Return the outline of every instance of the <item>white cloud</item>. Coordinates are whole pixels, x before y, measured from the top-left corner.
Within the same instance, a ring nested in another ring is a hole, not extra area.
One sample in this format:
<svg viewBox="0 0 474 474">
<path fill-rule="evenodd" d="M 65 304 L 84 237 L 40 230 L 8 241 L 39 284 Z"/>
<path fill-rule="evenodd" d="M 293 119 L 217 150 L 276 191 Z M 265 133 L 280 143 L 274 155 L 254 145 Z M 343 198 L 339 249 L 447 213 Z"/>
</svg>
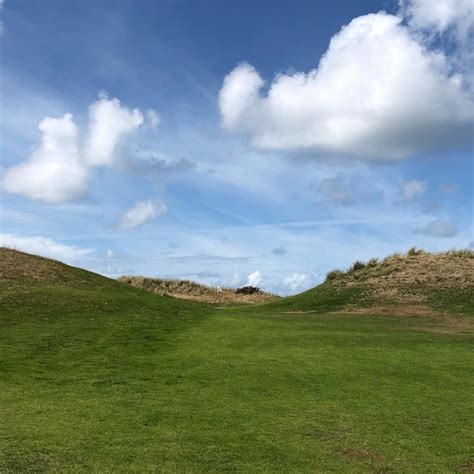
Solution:
<svg viewBox="0 0 474 474">
<path fill-rule="evenodd" d="M 402 193 L 405 200 L 410 201 L 423 195 L 427 190 L 427 183 L 419 180 L 412 180 L 403 184 L 402 189 Z"/>
<path fill-rule="evenodd" d="M 247 285 L 256 287 L 260 284 L 262 279 L 261 272 L 257 270 L 258 271 L 256 271 L 252 273 L 247 276 Z"/>
<path fill-rule="evenodd" d="M 41 145 L 36 148 L 26 161 L 8 169 L 3 177 L 3 187 L 5 191 L 23 195 L 29 198 L 54 203 L 71 201 L 80 197 L 86 192 L 91 167 L 102 166 L 113 166 L 117 162 L 120 148 L 128 137 L 143 124 L 143 114 L 137 109 L 130 110 L 121 105 L 119 99 L 109 99 L 103 93 L 99 99 L 89 107 L 89 126 L 84 148 L 82 144 L 80 131 L 74 122 L 72 114 L 68 113 L 60 118 L 45 117 L 40 123 L 38 127 L 42 134 Z"/>
<path fill-rule="evenodd" d="M 3 20 L 0 19 L 0 36 L 3 32 L 4 28 Z M 4 4 L 4 0 L 0 0 L 0 13 L 3 8 Z"/>
<path fill-rule="evenodd" d="M 155 201 L 147 200 L 145 201 L 137 201 L 134 206 L 120 217 L 119 228 L 126 230 L 132 229 L 141 225 L 163 214 L 167 211 L 167 207 L 162 201 Z"/>
<path fill-rule="evenodd" d="M 401 14 L 406 18 L 409 29 L 429 47 L 449 51 L 449 60 L 452 70 L 460 72 L 466 89 L 470 91 L 472 100 L 474 92 L 474 71 L 472 66 L 474 59 L 474 50 L 472 46 L 474 41 L 474 2 L 470 0 L 399 0 Z"/>
<path fill-rule="evenodd" d="M 308 289 L 312 286 L 312 280 L 310 275 L 301 273 L 294 273 L 283 278 L 282 283 L 286 288 L 292 292 L 301 291 Z"/>
<path fill-rule="evenodd" d="M 52 203 L 62 202 L 72 200 L 82 195 L 86 191 L 88 174 L 87 169 L 81 161 L 78 143 L 78 130 L 71 114 L 66 114 L 61 118 L 55 118 L 47 117 L 41 121 L 38 127 L 42 134 L 42 143 L 30 156 L 26 161 L 9 169 L 3 177 L 3 186 L 6 191 L 12 193 L 22 194 L 29 198 L 41 200 Z"/>
<path fill-rule="evenodd" d="M 0 246 L 11 248 L 33 254 L 64 261 L 74 261 L 80 258 L 88 255 L 92 253 L 94 249 L 80 248 L 59 243 L 49 238 L 38 236 L 28 237 L 5 233 L 0 233 Z"/>
<path fill-rule="evenodd" d="M 451 220 L 438 219 L 426 225 L 421 231 L 422 234 L 431 236 L 439 238 L 447 238 L 454 237 L 459 234 L 459 229 L 456 223 Z"/>
<path fill-rule="evenodd" d="M 472 103 L 463 87 L 462 74 L 452 74 L 448 60 L 441 52 L 431 52 L 425 48 L 402 22 L 401 18 L 381 12 L 358 17 L 332 38 L 328 49 L 321 59 L 317 68 L 306 73 L 280 74 L 275 77 L 266 94 L 261 94 L 264 82 L 256 70 L 249 64 L 240 64 L 225 78 L 219 97 L 219 102 L 223 126 L 231 131 L 248 134 L 256 147 L 279 150 L 309 150 L 356 156 L 363 158 L 402 158 L 422 150 L 468 143 L 473 112 Z"/>
<path fill-rule="evenodd" d="M 92 166 L 112 166 L 117 158 L 117 152 L 118 148 L 128 136 L 140 127 L 144 121 L 143 115 L 139 109 L 130 110 L 122 106 L 119 100 L 115 98 L 110 99 L 103 93 L 98 100 L 89 107 L 89 132 L 86 140 L 85 155 L 84 154 L 86 163 Z"/>
<path fill-rule="evenodd" d="M 405 17 L 407 17 L 410 25 L 414 28 L 422 30 L 434 31 L 441 34 L 447 32 L 450 28 L 453 29 L 456 36 L 461 42 L 467 41 L 470 33 L 472 33 L 474 22 L 474 3 L 470 0 L 400 0 L 401 9 Z"/>
<path fill-rule="evenodd" d="M 152 109 L 148 109 L 146 113 L 146 116 L 147 122 L 152 128 L 156 128 L 160 123 L 161 122 L 161 118 L 159 114 L 156 110 Z"/>
<path fill-rule="evenodd" d="M 223 124 L 227 129 L 246 130 L 243 121 L 243 116 L 253 116 L 258 114 L 257 108 L 259 100 L 259 91 L 264 84 L 264 82 L 257 72 L 254 67 L 246 63 L 243 63 L 238 66 L 225 77 L 223 85 L 219 95 L 219 103 Z"/>
</svg>

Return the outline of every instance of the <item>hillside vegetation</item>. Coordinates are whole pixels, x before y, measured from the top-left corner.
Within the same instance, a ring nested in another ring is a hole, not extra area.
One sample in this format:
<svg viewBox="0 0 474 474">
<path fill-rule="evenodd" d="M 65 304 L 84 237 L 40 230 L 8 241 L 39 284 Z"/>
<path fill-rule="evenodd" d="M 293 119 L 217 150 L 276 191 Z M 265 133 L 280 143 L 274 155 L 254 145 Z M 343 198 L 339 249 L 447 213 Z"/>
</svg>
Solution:
<svg viewBox="0 0 474 474">
<path fill-rule="evenodd" d="M 395 315 L 364 303 L 351 313 L 347 306 L 355 304 L 358 285 L 343 285 L 343 278 L 352 279 L 350 272 L 298 296 L 263 305 L 216 306 L 164 297 L 50 260 L 4 249 L 0 253 L 0 472 L 92 472 L 109 473 L 150 472 L 191 473 L 214 472 L 468 473 L 473 471 L 474 424 L 471 416 L 474 403 L 474 332 L 464 322 L 473 320 L 471 285 L 447 288 L 440 293 L 439 308 L 428 298 L 425 302 L 431 313 Z M 466 294 L 460 308 L 448 298 L 448 294 Z"/>
<path fill-rule="evenodd" d="M 401 315 L 474 314 L 474 252 L 470 250 L 456 250 L 434 254 L 413 248 L 405 254 L 396 253 L 381 260 L 372 259 L 367 262 L 356 262 L 346 271 L 336 270 L 329 273 L 325 282 L 317 287 L 295 296 L 276 303 L 272 308 L 284 308 L 288 310 L 301 311 L 329 312 L 334 311 L 348 313 L 381 314 Z"/>
<path fill-rule="evenodd" d="M 96 283 L 96 284 L 109 285 L 113 281 L 91 272 L 67 265 L 57 261 L 42 257 L 21 252 L 8 248 L 0 247 L 0 282 L 3 284 L 28 285 L 29 284 L 34 285 L 38 283 L 58 283 L 66 285 L 80 285 Z"/>
<path fill-rule="evenodd" d="M 118 279 L 120 282 L 164 296 L 170 296 L 176 298 L 215 304 L 236 304 L 265 303 L 274 301 L 279 299 L 278 296 L 262 291 L 255 292 L 250 294 L 239 293 L 236 289 L 230 288 L 219 288 L 212 287 L 186 280 L 160 279 L 141 277 L 143 276 L 123 276 Z"/>
</svg>

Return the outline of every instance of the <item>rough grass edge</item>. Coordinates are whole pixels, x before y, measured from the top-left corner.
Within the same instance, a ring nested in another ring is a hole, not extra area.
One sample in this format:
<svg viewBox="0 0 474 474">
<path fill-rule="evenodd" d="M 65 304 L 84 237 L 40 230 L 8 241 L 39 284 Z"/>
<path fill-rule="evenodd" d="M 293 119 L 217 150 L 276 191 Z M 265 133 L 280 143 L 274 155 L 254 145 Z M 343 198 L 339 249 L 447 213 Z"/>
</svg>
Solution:
<svg viewBox="0 0 474 474">
<path fill-rule="evenodd" d="M 474 258 L 474 250 L 468 248 L 466 249 L 451 249 L 446 251 L 434 253 L 423 250 L 416 247 L 412 247 L 404 253 L 396 252 L 389 255 L 382 260 L 381 261 L 376 258 L 372 258 L 366 262 L 359 260 L 356 261 L 346 270 L 335 269 L 327 273 L 325 282 L 328 282 L 336 280 L 346 275 L 350 275 L 359 272 L 364 269 L 369 268 L 374 268 L 395 261 L 402 261 L 408 258 L 423 255 L 430 255 L 445 256 L 467 258 Z"/>
</svg>

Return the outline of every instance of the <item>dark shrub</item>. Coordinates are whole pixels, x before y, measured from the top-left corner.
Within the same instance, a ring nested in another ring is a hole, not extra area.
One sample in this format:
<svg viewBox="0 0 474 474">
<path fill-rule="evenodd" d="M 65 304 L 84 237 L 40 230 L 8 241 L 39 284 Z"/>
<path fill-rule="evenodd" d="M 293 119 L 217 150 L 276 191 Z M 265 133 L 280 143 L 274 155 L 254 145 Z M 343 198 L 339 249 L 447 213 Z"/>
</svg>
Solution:
<svg viewBox="0 0 474 474">
<path fill-rule="evenodd" d="M 235 291 L 237 295 L 238 294 L 244 294 L 249 295 L 253 294 L 258 293 L 261 291 L 259 288 L 251 286 L 246 286 L 239 288 Z"/>
</svg>

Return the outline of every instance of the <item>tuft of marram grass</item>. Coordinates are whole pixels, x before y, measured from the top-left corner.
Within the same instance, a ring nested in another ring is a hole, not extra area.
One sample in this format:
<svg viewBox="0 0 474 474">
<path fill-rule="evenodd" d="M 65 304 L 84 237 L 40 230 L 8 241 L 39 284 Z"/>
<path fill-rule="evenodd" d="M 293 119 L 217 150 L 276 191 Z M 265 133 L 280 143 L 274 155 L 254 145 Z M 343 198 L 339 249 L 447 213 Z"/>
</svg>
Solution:
<svg viewBox="0 0 474 474">
<path fill-rule="evenodd" d="M 356 272 L 356 271 L 364 269 L 366 267 L 366 263 L 365 263 L 361 261 L 357 260 L 351 266 L 348 271 L 348 273 Z"/>
<path fill-rule="evenodd" d="M 329 272 L 328 272 L 326 276 L 326 281 L 332 281 L 337 279 L 343 275 L 345 273 L 340 270 L 334 270 Z"/>
<path fill-rule="evenodd" d="M 414 246 L 407 251 L 407 256 L 416 256 L 426 254 L 427 252 Z"/>
<path fill-rule="evenodd" d="M 370 268 L 374 268 L 378 266 L 379 262 L 377 258 L 373 258 L 369 260 L 366 265 Z"/>
<path fill-rule="evenodd" d="M 444 255 L 457 257 L 474 258 L 474 250 L 470 249 L 452 249 L 443 253 Z"/>
</svg>

